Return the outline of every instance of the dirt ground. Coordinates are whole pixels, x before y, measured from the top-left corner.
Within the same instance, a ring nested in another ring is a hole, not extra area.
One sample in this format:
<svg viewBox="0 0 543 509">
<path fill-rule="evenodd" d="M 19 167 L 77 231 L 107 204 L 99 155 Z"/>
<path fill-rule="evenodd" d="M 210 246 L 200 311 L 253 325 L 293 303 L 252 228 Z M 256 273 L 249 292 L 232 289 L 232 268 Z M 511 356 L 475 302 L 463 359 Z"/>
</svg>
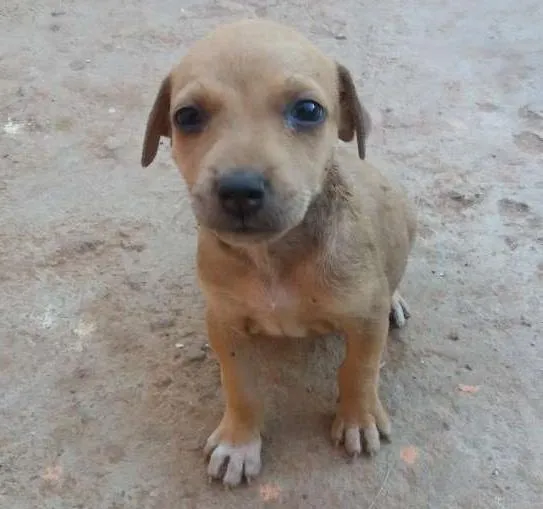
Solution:
<svg viewBox="0 0 543 509">
<path fill-rule="evenodd" d="M 269 1 L 51 1 L 8 0 L 0 8 L 0 507 L 7 509 L 166 509 L 263 507 L 320 508 L 543 509 L 543 310 L 543 66 L 542 3 L 535 0 L 501 0 Z M 421 233 L 402 289 L 414 312 L 409 326 L 390 341 L 381 392 L 393 418 L 394 438 L 376 458 L 351 461 L 327 439 L 335 401 L 334 373 L 343 345 L 336 339 L 286 344 L 274 349 L 267 368 L 276 382 L 270 398 L 261 477 L 251 485 L 231 492 L 207 481 L 201 446 L 220 418 L 222 406 L 218 367 L 206 345 L 201 298 L 194 276 L 195 230 L 183 184 L 164 146 L 156 164 L 146 171 L 138 165 L 144 124 L 160 80 L 191 42 L 217 24 L 246 16 L 266 16 L 294 25 L 353 70 L 375 125 L 369 147 L 369 160 L 379 160 L 390 176 L 402 180 L 418 206 Z"/>
</svg>

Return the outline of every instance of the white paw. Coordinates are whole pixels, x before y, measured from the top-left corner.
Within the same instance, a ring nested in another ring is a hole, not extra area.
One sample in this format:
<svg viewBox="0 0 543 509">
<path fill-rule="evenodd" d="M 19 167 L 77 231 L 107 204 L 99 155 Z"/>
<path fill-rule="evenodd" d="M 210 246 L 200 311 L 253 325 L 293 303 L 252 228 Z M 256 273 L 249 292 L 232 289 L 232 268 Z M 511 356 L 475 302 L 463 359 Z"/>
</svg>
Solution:
<svg viewBox="0 0 543 509">
<path fill-rule="evenodd" d="M 406 301 L 402 297 L 398 291 L 395 291 L 393 295 L 392 300 L 390 315 L 390 319 L 392 324 L 395 328 L 401 328 L 405 326 L 407 320 L 410 316 L 409 308 Z"/>
<path fill-rule="evenodd" d="M 215 443 L 213 434 L 208 440 L 205 450 L 206 454 L 211 453 L 208 466 L 208 475 L 214 479 L 221 479 L 226 486 L 233 487 L 239 485 L 244 476 L 248 482 L 259 474 L 261 467 L 261 448 L 262 442 L 260 437 L 254 439 L 247 443 L 240 445 L 234 445 L 224 442 Z"/>
<path fill-rule="evenodd" d="M 388 441 L 391 433 L 391 426 L 387 416 L 383 413 L 376 422 L 375 418 L 365 419 L 365 425 L 351 424 L 346 424 L 344 420 L 339 416 L 336 417 L 332 426 L 331 434 L 333 442 L 337 445 L 343 442 L 346 452 L 351 456 L 357 456 L 361 454 L 362 450 L 366 451 L 368 455 L 373 456 L 380 450 L 381 441 L 381 437 Z"/>
<path fill-rule="evenodd" d="M 358 456 L 364 449 L 371 457 L 379 451 L 382 438 L 389 441 L 391 433 L 390 419 L 377 394 L 368 397 L 367 392 L 372 387 L 366 387 L 366 395 L 361 398 L 358 404 L 351 400 L 348 404 L 339 402 L 337 412 L 331 430 L 331 437 L 335 444 L 343 443 L 347 453 L 352 456 Z"/>
</svg>

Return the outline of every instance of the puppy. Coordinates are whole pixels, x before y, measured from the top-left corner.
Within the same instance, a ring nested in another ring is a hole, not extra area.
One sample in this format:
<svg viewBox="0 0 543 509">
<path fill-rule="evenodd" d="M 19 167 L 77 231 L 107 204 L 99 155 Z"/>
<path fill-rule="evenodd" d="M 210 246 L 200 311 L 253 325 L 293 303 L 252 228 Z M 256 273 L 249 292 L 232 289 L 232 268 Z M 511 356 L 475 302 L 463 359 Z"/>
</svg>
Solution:
<svg viewBox="0 0 543 509">
<path fill-rule="evenodd" d="M 248 20 L 223 26 L 194 46 L 163 81 L 148 119 L 141 162 L 146 168 L 155 158 L 161 136 L 171 139 L 172 155 L 186 182 L 198 225 L 198 275 L 207 303 L 206 319 L 210 343 L 219 359 L 226 406 L 221 422 L 208 439 L 205 451 L 210 456 L 208 474 L 232 487 L 259 474 L 261 466 L 261 410 L 251 360 L 246 347 L 254 336 L 305 337 L 340 332 L 346 339 L 346 356 L 338 372 L 339 400 L 331 432 L 333 441 L 343 443 L 348 454 L 357 456 L 364 446 L 369 455 L 378 452 L 381 437 L 388 437 L 392 426 L 378 394 L 379 368 L 389 328 L 389 314 L 397 325 L 403 325 L 408 309 L 397 291 L 415 235 L 415 218 L 404 193 L 364 161 L 371 119 L 360 104 L 349 70 L 327 57 L 294 30 L 265 20 Z M 337 147 L 337 138 L 347 142 L 357 138 L 358 158 Z"/>
</svg>

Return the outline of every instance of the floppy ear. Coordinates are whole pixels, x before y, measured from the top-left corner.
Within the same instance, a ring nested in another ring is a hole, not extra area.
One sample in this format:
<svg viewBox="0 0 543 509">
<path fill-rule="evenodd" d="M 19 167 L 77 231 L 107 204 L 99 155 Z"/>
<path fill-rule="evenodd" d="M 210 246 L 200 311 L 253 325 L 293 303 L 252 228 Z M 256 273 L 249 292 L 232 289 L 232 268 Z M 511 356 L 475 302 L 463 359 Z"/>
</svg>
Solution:
<svg viewBox="0 0 543 509">
<path fill-rule="evenodd" d="M 338 135 L 341 140 L 347 142 L 352 141 L 356 132 L 356 136 L 358 147 L 358 152 L 360 159 L 365 159 L 366 148 L 365 146 L 367 138 L 371 129 L 371 119 L 368 113 L 360 103 L 353 80 L 350 73 L 347 68 L 337 63 L 339 102 L 340 114 Z"/>
<path fill-rule="evenodd" d="M 157 153 L 161 135 L 162 136 L 171 138 L 171 129 L 169 116 L 171 92 L 171 81 L 169 76 L 163 80 L 148 118 L 144 140 L 141 161 L 142 167 L 147 167 L 154 159 Z"/>
</svg>

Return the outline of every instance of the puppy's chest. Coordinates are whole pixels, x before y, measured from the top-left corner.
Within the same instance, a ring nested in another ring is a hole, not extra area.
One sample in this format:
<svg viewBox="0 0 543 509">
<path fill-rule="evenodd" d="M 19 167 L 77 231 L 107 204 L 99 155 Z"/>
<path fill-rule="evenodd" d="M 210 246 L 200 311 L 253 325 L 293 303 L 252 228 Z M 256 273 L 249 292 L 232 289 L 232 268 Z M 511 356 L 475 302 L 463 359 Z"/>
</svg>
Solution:
<svg viewBox="0 0 543 509">
<path fill-rule="evenodd" d="M 271 277 L 247 278 L 243 301 L 239 303 L 245 311 L 247 332 L 253 335 L 259 334 L 273 336 L 281 336 L 299 338 L 317 334 L 323 334 L 329 332 L 332 328 L 331 324 L 326 321 L 326 314 L 322 308 L 317 289 L 312 281 L 301 281 L 295 277 L 288 279 L 282 279 Z"/>
</svg>

